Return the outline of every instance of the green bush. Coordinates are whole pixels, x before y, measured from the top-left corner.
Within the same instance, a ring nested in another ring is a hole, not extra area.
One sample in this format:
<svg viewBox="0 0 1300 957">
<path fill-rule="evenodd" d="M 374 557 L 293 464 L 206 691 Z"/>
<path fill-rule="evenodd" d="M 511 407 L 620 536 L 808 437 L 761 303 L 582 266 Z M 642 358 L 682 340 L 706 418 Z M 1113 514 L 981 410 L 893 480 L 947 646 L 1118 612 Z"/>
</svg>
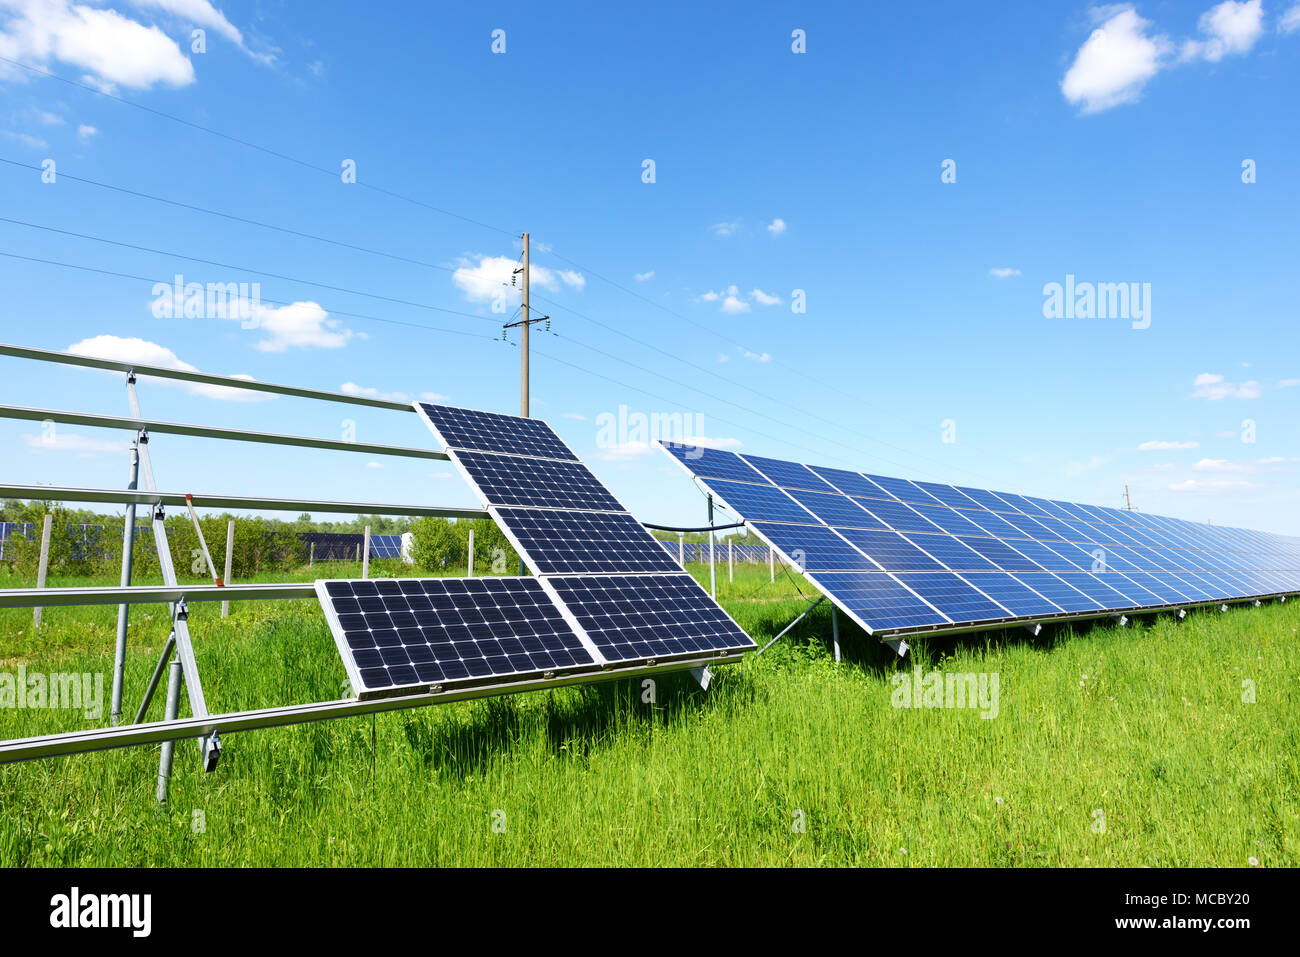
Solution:
<svg viewBox="0 0 1300 957">
<path fill-rule="evenodd" d="M 460 520 L 453 522 L 446 519 L 430 517 L 412 522 L 412 557 L 418 567 L 433 574 L 444 575 L 463 574 L 467 564 L 469 530 L 474 529 L 474 562 L 476 575 L 499 574 L 512 575 L 518 572 L 518 556 L 496 524 L 489 519 Z"/>
</svg>

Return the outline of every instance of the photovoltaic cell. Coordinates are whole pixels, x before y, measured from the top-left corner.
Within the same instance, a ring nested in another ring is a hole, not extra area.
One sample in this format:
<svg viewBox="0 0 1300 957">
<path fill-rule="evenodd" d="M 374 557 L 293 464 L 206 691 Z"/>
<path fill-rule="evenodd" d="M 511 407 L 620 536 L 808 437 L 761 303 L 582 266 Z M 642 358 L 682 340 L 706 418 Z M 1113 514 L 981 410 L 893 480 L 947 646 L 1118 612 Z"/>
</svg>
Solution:
<svg viewBox="0 0 1300 957">
<path fill-rule="evenodd" d="M 793 489 L 788 489 L 789 494 L 796 499 L 818 519 L 827 525 L 836 526 L 884 529 L 885 525 L 877 518 L 857 504 L 851 497 L 836 493 L 824 493 Z M 756 515 L 755 518 L 766 517 Z M 769 520 L 777 520 L 773 517 Z"/>
<path fill-rule="evenodd" d="M 859 473 L 841 469 L 818 466 L 809 466 L 812 470 L 842 493 L 849 495 L 861 495 L 873 498 L 888 497 L 888 493 L 884 492 L 881 488 Z"/>
<path fill-rule="evenodd" d="M 661 441 L 660 445 L 691 472 L 702 478 L 719 478 L 751 483 L 770 484 L 764 476 L 742 459 L 736 453 L 699 446 L 686 445 Z"/>
<path fill-rule="evenodd" d="M 982 555 L 951 535 L 941 534 L 908 533 L 904 537 L 949 569 L 957 571 L 996 570 L 996 566 Z"/>
<path fill-rule="evenodd" d="M 889 570 L 942 570 L 943 566 L 897 532 L 855 529 L 838 529 L 839 533 L 872 558 L 882 568 Z"/>
<path fill-rule="evenodd" d="M 625 509 L 581 462 L 563 462 L 478 452 L 460 452 L 456 458 L 469 475 L 488 505 L 509 506 L 525 506 L 620 511 Z"/>
<path fill-rule="evenodd" d="M 808 571 L 823 571 L 875 569 L 876 565 L 830 529 L 822 526 L 805 526 L 755 522 L 752 527 L 788 557 L 798 568 Z M 867 530 L 845 529 L 842 534 L 847 537 Z"/>
<path fill-rule="evenodd" d="M 800 489 L 830 492 L 835 491 L 826 481 L 806 466 L 798 463 L 750 455 L 741 454 L 741 458 L 765 475 L 772 483 L 787 489 Z"/>
<path fill-rule="evenodd" d="M 910 506 L 900 502 L 884 501 L 863 498 L 854 500 L 887 526 L 898 531 L 923 531 L 936 532 L 941 530 L 938 525 L 932 522 Z"/>
<path fill-rule="evenodd" d="M 1103 606 L 1055 575 L 1047 572 L 1030 573 L 1016 573 L 1013 577 L 1063 609 L 1067 612 L 1088 612 L 1101 610 Z"/>
<path fill-rule="evenodd" d="M 564 511 L 545 509 L 501 508 L 495 510 L 501 522 L 539 574 L 673 572 L 679 570 L 676 562 L 665 553 L 663 547 L 629 513 Z"/>
<path fill-rule="evenodd" d="M 924 491 L 920 487 L 908 480 L 875 475 L 864 473 L 866 477 L 903 502 L 935 504 L 938 500 Z"/>
<path fill-rule="evenodd" d="M 1012 613 L 991 600 L 954 573 L 919 573 L 898 572 L 894 576 L 931 605 L 955 622 L 973 622 L 1016 617 Z"/>
<path fill-rule="evenodd" d="M 424 415 L 446 447 L 560 459 L 576 460 L 576 456 L 544 421 L 533 419 L 416 402 L 417 409 Z"/>
<path fill-rule="evenodd" d="M 669 575 L 550 577 L 544 579 L 606 660 L 657 659 L 703 653 L 734 653 L 754 648 L 755 644 L 688 574 L 680 573 Z"/>
<path fill-rule="evenodd" d="M 784 490 L 768 485 L 756 485 L 716 479 L 708 481 L 709 488 L 731 509 L 750 520 L 810 524 L 818 524 L 818 519 L 807 511 Z"/>
<path fill-rule="evenodd" d="M 870 631 L 926 627 L 948 623 L 948 619 L 887 573 L 881 572 L 818 574 L 813 579 L 827 594 L 835 596 L 836 601 L 852 614 Z"/>
<path fill-rule="evenodd" d="M 963 573 L 961 577 L 1017 616 L 1022 617 L 1036 617 L 1060 614 L 1064 610 L 1005 572 L 986 572 Z"/>
<path fill-rule="evenodd" d="M 596 662 L 537 580 L 532 578 L 340 580 L 317 582 L 317 592 L 358 696 L 423 690 L 434 684 L 461 683 L 595 668 Z"/>
<path fill-rule="evenodd" d="M 979 553 L 1003 571 L 1039 571 L 1043 568 L 1013 547 L 1015 543 L 1007 543 L 997 539 L 966 537 L 960 539 L 968 546 Z"/>
</svg>

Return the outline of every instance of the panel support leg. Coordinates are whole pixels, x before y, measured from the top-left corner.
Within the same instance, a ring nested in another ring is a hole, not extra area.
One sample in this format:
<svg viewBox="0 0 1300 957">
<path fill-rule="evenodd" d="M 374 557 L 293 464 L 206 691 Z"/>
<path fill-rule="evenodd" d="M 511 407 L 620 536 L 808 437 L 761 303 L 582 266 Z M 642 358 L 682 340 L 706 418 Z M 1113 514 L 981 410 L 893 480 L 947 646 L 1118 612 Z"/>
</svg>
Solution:
<svg viewBox="0 0 1300 957">
<path fill-rule="evenodd" d="M 180 688 L 183 679 L 182 666 L 179 660 L 173 659 L 170 666 L 164 720 L 173 721 L 178 717 Z M 159 803 L 167 803 L 168 785 L 173 763 L 175 745 L 175 741 L 165 741 L 162 745 L 157 783 L 156 796 Z"/>
<path fill-rule="evenodd" d="M 834 659 L 837 664 L 841 661 L 841 651 L 839 637 L 839 633 L 838 610 L 833 604 L 831 609 L 832 631 L 832 636 Z"/>
<path fill-rule="evenodd" d="M 825 595 L 810 603 L 808 607 L 801 613 L 783 629 L 761 649 L 757 652 L 756 657 L 763 653 L 788 632 L 801 620 L 810 612 L 825 600 Z"/>
<path fill-rule="evenodd" d="M 113 726 L 117 725 L 121 716 L 127 635 L 130 604 L 122 603 L 118 609 L 111 701 L 110 721 Z M 132 578 L 136 507 L 134 503 L 128 503 L 125 510 L 120 583 L 122 587 L 130 586 Z M 136 490 L 138 486 L 139 465 L 138 434 L 131 447 L 127 490 Z"/>
</svg>

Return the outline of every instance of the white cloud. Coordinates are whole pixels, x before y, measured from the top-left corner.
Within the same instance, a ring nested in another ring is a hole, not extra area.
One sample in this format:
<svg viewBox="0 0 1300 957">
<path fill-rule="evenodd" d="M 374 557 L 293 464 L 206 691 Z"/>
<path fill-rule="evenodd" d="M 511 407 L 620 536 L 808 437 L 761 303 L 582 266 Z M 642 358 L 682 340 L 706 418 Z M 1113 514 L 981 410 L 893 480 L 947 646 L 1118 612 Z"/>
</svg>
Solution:
<svg viewBox="0 0 1300 957">
<path fill-rule="evenodd" d="M 1226 398 L 1247 399 L 1258 398 L 1261 394 L 1259 383 L 1254 380 L 1238 383 L 1227 382 L 1222 374 L 1203 373 L 1197 376 L 1193 383 L 1195 387 L 1192 397 L 1203 398 L 1213 401 L 1221 400 Z"/>
<path fill-rule="evenodd" d="M 418 397 L 421 401 L 430 402 L 441 402 L 449 400 L 449 396 L 440 393 L 426 391 L 418 393 Z"/>
<path fill-rule="evenodd" d="M 89 457 L 103 453 L 123 454 L 130 446 L 130 441 L 100 439 L 63 431 L 56 428 L 50 435 L 23 434 L 21 438 L 25 445 L 35 450 L 65 451 L 77 453 L 81 457 Z"/>
<path fill-rule="evenodd" d="M 722 312 L 730 314 L 739 314 L 749 312 L 751 308 L 749 303 L 741 299 L 736 294 L 734 285 L 723 300 L 721 307 Z"/>
<path fill-rule="evenodd" d="M 521 293 L 517 278 L 515 284 L 511 282 L 515 269 L 520 267 L 518 261 L 502 256 L 488 256 L 477 254 L 471 257 L 462 257 L 452 277 L 453 284 L 472 302 L 488 302 L 501 295 L 511 302 L 519 302 Z M 552 292 L 559 290 L 561 283 L 581 291 L 587 282 L 582 274 L 569 270 L 556 272 L 545 267 L 530 263 L 529 275 L 530 283 Z"/>
<path fill-rule="evenodd" d="M 1181 53 L 1182 60 L 1202 59 L 1216 63 L 1228 55 L 1242 55 L 1248 53 L 1263 32 L 1263 14 L 1261 0 L 1245 0 L 1239 3 L 1234 0 L 1225 0 L 1203 14 L 1198 21 L 1198 27 L 1208 39 L 1202 40 L 1189 40 L 1184 43 Z"/>
<path fill-rule="evenodd" d="M 1262 484 L 1243 480 L 1207 480 L 1187 479 L 1180 482 L 1168 484 L 1167 488 L 1172 491 L 1201 492 L 1209 492 L 1248 488 L 1260 488 Z"/>
<path fill-rule="evenodd" d="M 194 82 L 193 64 L 174 41 L 156 26 L 146 26 L 113 10 L 54 0 L 0 0 L 0 9 L 10 13 L 0 32 L 0 55 L 19 61 L 41 65 L 56 60 L 88 72 L 87 80 L 107 91 L 119 85 L 142 90 L 160 84 L 181 88 Z"/>
<path fill-rule="evenodd" d="M 280 307 L 257 305 L 255 316 L 258 329 L 266 334 L 266 338 L 259 340 L 255 346 L 261 352 L 283 352 L 290 348 L 317 348 L 328 349 L 341 348 L 351 339 L 361 335 L 343 327 L 340 320 L 329 318 L 329 313 L 313 301 L 301 301 Z"/>
<path fill-rule="evenodd" d="M 111 335 L 100 335 L 74 343 L 65 351 L 69 354 L 156 366 L 190 372 L 199 372 L 198 368 L 182 360 L 171 350 L 159 344 L 138 338 L 124 338 Z M 159 378 L 153 381 L 163 386 L 180 388 L 193 395 L 224 401 L 247 402 L 265 401 L 273 398 L 272 394 L 234 388 Z M 251 376 L 236 375 L 231 377 L 253 381 Z"/>
<path fill-rule="evenodd" d="M 1103 20 L 1079 49 L 1072 64 L 1061 81 L 1062 92 L 1070 103 L 1080 106 L 1084 113 L 1092 113 L 1137 100 L 1146 84 L 1164 65 L 1172 46 L 1164 35 L 1149 36 L 1146 31 L 1151 24 L 1139 16 L 1130 5 L 1096 8 L 1094 15 Z"/>
<path fill-rule="evenodd" d="M 651 444 L 638 440 L 630 440 L 619 444 L 598 449 L 592 457 L 607 461 L 625 462 L 647 457 L 658 450 Z"/>
<path fill-rule="evenodd" d="M 733 235 L 740 229 L 741 223 L 739 219 L 731 222 L 721 222 L 713 224 L 710 229 L 716 236 L 725 237 Z"/>
<path fill-rule="evenodd" d="M 382 463 L 375 461 L 370 461 L 365 464 L 365 469 L 383 469 L 384 467 Z"/>
<path fill-rule="evenodd" d="M 758 303 L 766 306 L 778 304 L 783 301 L 779 296 L 767 293 L 755 287 L 749 294 L 749 298 Z"/>
<path fill-rule="evenodd" d="M 778 236 L 784 233 L 787 229 L 787 225 L 783 219 L 779 218 L 775 218 L 766 228 L 768 232 L 774 236 Z"/>
<path fill-rule="evenodd" d="M 1288 34 L 1300 30 L 1300 3 L 1298 3 L 1283 14 L 1279 19 L 1277 28 L 1279 33 Z"/>
<path fill-rule="evenodd" d="M 1300 378 L 1281 379 L 1277 384 L 1277 388 L 1281 389 L 1292 388 L 1300 386 Z"/>
<path fill-rule="evenodd" d="M 637 282 L 645 282 L 651 279 L 655 274 L 655 270 L 650 270 L 643 273 L 635 273 L 634 277 Z"/>
<path fill-rule="evenodd" d="M 1022 272 L 1020 269 L 1012 267 L 994 267 L 989 270 L 989 275 L 994 278 L 999 279 L 1004 279 L 1021 276 Z"/>
<path fill-rule="evenodd" d="M 349 380 L 342 385 L 340 391 L 346 394 L 389 401 L 406 403 L 410 401 L 409 396 L 403 392 L 382 392 L 374 387 L 363 387 Z"/>
<path fill-rule="evenodd" d="M 583 414 L 575 412 L 566 412 L 562 414 L 562 418 L 577 421 L 586 421 L 586 416 Z"/>
<path fill-rule="evenodd" d="M 743 357 L 749 360 L 763 363 L 767 363 L 771 361 L 771 356 L 768 352 L 757 353 L 744 349 L 740 349 L 741 353 Z"/>
<path fill-rule="evenodd" d="M 720 437 L 694 436 L 682 437 L 680 444 L 718 449 L 728 449 L 741 447 L 743 443 L 738 439 L 731 437 Z"/>
<path fill-rule="evenodd" d="M 721 353 L 718 358 L 718 362 L 725 363 L 730 361 L 730 356 L 725 353 Z"/>
<path fill-rule="evenodd" d="M 1077 476 L 1086 472 L 1095 470 L 1102 467 L 1110 461 L 1108 457 L 1098 456 L 1094 456 L 1087 460 L 1079 461 L 1067 462 L 1064 467 L 1064 473 L 1068 476 Z"/>
<path fill-rule="evenodd" d="M 77 132 L 79 137 L 83 140 L 87 140 L 98 134 L 98 129 L 92 125 L 84 124 L 79 124 Z"/>
<path fill-rule="evenodd" d="M 1300 461 L 1300 459 L 1281 456 L 1272 456 L 1251 460 L 1201 459 L 1192 466 L 1193 470 L 1199 472 L 1227 472 L 1242 473 L 1283 472 L 1292 470 L 1291 465 Z"/>
<path fill-rule="evenodd" d="M 49 147 L 48 141 L 40 137 L 28 133 L 9 131 L 2 131 L 4 136 L 22 144 L 30 148 L 42 150 Z"/>
<path fill-rule="evenodd" d="M 1199 447 L 1199 442 L 1193 441 L 1180 442 L 1176 441 L 1168 441 L 1152 440 L 1140 444 L 1137 448 L 1141 451 L 1160 451 L 1171 450 L 1190 449 Z"/>
</svg>

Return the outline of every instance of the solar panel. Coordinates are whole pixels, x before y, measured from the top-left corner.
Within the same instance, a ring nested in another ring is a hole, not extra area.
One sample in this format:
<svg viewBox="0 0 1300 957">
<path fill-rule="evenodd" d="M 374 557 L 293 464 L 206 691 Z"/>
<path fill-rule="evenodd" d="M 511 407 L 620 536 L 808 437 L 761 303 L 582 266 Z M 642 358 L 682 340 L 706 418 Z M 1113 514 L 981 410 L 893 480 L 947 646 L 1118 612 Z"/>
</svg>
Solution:
<svg viewBox="0 0 1300 957">
<path fill-rule="evenodd" d="M 576 460 L 576 456 L 544 421 L 534 419 L 416 402 L 417 409 L 445 448 L 485 451 L 546 458 Z"/>
<path fill-rule="evenodd" d="M 526 506 L 623 511 L 623 507 L 583 463 L 527 458 L 491 453 L 462 451 L 457 454 L 457 461 L 467 473 L 486 505 L 511 506 Z"/>
<path fill-rule="evenodd" d="M 831 492 L 835 490 L 822 478 L 806 466 L 798 463 L 742 454 L 741 458 L 768 478 L 773 484 L 790 489 L 799 489 Z"/>
<path fill-rule="evenodd" d="M 544 579 L 546 588 L 552 591 L 600 653 L 610 662 L 739 652 L 751 649 L 756 645 L 687 573 L 670 575 L 604 576 L 555 576 Z"/>
<path fill-rule="evenodd" d="M 1022 619 L 1082 617 L 1288 593 L 1300 585 L 1300 541 L 1274 535 L 1016 494 L 898 478 L 744 455 L 735 459 L 754 465 L 772 485 L 731 504 L 748 525 L 802 569 L 840 607 L 869 629 L 898 635 Z M 789 498 L 801 504 L 818 524 L 790 523 Z M 710 477 L 683 461 L 708 489 Z"/>
<path fill-rule="evenodd" d="M 519 553 L 538 574 L 670 572 L 679 570 L 675 561 L 664 554 L 663 549 L 638 521 L 626 513 L 514 508 L 500 508 L 492 510 Z"/>
<path fill-rule="evenodd" d="M 359 697 L 406 692 L 436 685 L 454 684 L 597 667 L 597 661 L 535 578 L 437 579 L 317 581 L 317 593 L 353 686 Z"/>
<path fill-rule="evenodd" d="M 739 514 L 761 517 L 765 520 L 805 524 L 815 524 L 819 521 L 783 490 L 769 485 L 757 485 L 716 479 L 709 482 L 709 487 L 723 503 Z"/>
<path fill-rule="evenodd" d="M 375 558 L 402 558 L 402 535 L 381 534 L 383 535 L 372 535 L 370 541 L 370 548 L 371 556 Z"/>
<path fill-rule="evenodd" d="M 734 453 L 701 446 L 693 446 L 674 443 L 660 442 L 661 446 L 693 474 L 705 478 L 719 478 L 751 483 L 770 484 L 764 476 Z"/>
</svg>

